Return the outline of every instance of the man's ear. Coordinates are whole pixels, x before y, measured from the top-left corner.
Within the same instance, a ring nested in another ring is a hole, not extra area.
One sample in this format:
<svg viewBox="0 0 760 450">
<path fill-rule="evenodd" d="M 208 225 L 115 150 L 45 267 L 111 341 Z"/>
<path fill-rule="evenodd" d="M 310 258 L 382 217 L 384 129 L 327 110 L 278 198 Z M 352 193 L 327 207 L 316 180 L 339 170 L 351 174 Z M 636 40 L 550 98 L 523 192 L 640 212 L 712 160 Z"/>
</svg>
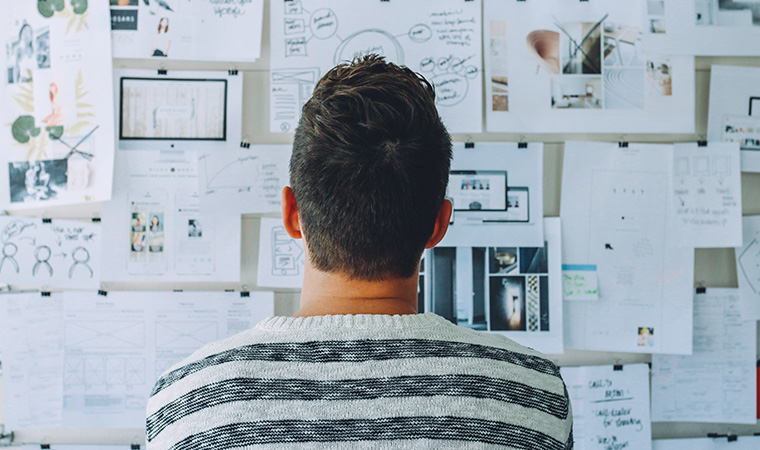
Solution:
<svg viewBox="0 0 760 450">
<path fill-rule="evenodd" d="M 433 232 L 425 248 L 433 248 L 442 240 L 446 233 L 449 225 L 453 207 L 451 201 L 445 198 L 438 212 L 435 223 Z"/>
<path fill-rule="evenodd" d="M 288 185 L 282 189 L 282 199 L 281 203 L 283 223 L 286 230 L 290 237 L 301 240 L 302 236 L 298 209 L 292 189 Z"/>
</svg>

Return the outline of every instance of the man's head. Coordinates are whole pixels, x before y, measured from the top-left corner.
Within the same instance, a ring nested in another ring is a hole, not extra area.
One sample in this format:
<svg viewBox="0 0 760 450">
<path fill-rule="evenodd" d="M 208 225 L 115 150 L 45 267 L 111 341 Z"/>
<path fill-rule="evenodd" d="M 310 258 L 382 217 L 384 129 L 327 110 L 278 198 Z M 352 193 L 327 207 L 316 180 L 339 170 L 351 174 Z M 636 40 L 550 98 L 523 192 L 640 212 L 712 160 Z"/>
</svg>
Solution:
<svg viewBox="0 0 760 450">
<path fill-rule="evenodd" d="M 304 106 L 295 136 L 290 167 L 290 182 L 297 206 L 299 223 L 307 244 L 311 264 L 321 271 L 339 273 L 353 279 L 374 280 L 410 277 L 414 275 L 422 252 L 431 239 L 444 200 L 451 157 L 451 139 L 437 112 L 433 87 L 421 76 L 407 68 L 388 63 L 376 55 L 369 55 L 350 64 L 342 64 L 330 70 L 318 83 L 311 98 Z"/>
</svg>

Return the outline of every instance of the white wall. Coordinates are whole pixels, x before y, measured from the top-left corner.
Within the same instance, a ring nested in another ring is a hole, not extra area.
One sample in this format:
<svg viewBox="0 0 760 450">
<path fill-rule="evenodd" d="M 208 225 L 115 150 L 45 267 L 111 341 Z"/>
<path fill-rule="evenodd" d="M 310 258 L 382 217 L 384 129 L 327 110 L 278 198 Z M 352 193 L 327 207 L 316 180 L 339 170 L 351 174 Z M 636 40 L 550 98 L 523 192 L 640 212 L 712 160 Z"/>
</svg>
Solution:
<svg viewBox="0 0 760 450">
<path fill-rule="evenodd" d="M 544 177 L 544 216 L 559 216 L 563 144 L 567 140 L 617 141 L 665 143 L 699 140 L 706 136 L 710 73 L 711 64 L 753 66 L 760 67 L 760 58 L 703 58 L 696 61 L 696 134 L 633 134 L 622 137 L 618 134 L 527 134 L 486 133 L 469 135 L 454 134 L 454 139 L 478 142 L 526 140 L 545 143 Z M 290 144 L 293 135 L 269 134 L 268 108 L 269 66 L 269 40 L 268 11 L 270 1 L 266 0 L 262 55 L 260 60 L 252 64 L 239 64 L 235 66 L 244 75 L 243 137 L 253 144 Z M 105 283 L 103 288 L 109 290 L 161 290 L 182 289 L 187 290 L 256 289 L 259 216 L 247 215 L 243 217 L 242 246 L 242 271 L 240 284 L 218 283 L 205 284 L 195 283 L 142 283 L 138 285 L 127 283 Z M 62 443 L 123 444 L 144 443 L 143 430 L 124 429 L 120 430 L 32 430 L 16 432 L 16 443 Z M 733 249 L 697 250 L 695 262 L 695 283 L 708 287 L 737 287 L 737 280 Z M 653 438 L 704 437 L 708 432 L 742 434 L 760 433 L 760 425 L 697 424 L 693 423 L 653 423 Z M 596 365 L 622 363 L 650 362 L 649 355 L 577 351 L 569 351 L 562 355 L 552 355 L 552 360 L 561 365 Z M 742 177 L 743 215 L 760 214 L 760 174 L 744 173 Z M 99 214 L 100 206 L 85 206 L 32 211 L 33 215 L 57 218 L 89 218 Z M 298 291 L 284 290 L 276 293 L 275 314 L 286 315 L 294 313 L 298 304 Z M 170 70 L 190 69 L 205 70 L 228 70 L 234 66 L 218 63 L 196 63 L 165 61 L 161 67 Z M 142 68 L 159 69 L 158 62 L 148 60 L 114 60 L 114 68 Z"/>
</svg>

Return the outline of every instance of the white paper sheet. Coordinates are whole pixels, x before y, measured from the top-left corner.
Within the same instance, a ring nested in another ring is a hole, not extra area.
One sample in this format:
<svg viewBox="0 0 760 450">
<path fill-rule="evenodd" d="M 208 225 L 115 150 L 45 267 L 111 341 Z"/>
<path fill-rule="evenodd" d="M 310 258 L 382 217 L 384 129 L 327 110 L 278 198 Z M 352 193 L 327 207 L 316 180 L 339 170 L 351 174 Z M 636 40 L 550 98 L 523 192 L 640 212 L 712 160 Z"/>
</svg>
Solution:
<svg viewBox="0 0 760 450">
<path fill-rule="evenodd" d="M 527 148 L 518 148 L 518 143 L 475 143 L 473 148 L 467 148 L 465 143 L 455 143 L 450 172 L 447 196 L 453 203 L 454 213 L 446 235 L 439 245 L 448 247 L 463 246 L 489 246 L 502 245 L 507 235 L 511 246 L 539 247 L 543 245 L 543 143 L 529 143 Z"/>
<path fill-rule="evenodd" d="M 648 35 L 646 41 L 648 45 L 662 52 L 677 54 L 716 56 L 760 56 L 760 46 L 756 45 L 760 37 L 760 6 L 754 1 L 692 0 L 653 0 L 648 2 L 646 22 Z"/>
<path fill-rule="evenodd" d="M 672 239 L 672 145 L 629 144 L 625 149 L 616 143 L 566 142 L 563 169 L 561 214 L 563 226 L 563 264 L 595 264 L 598 269 L 599 300 L 595 302 L 564 302 L 565 346 L 572 349 L 650 353 L 690 354 L 692 345 L 692 298 L 694 250 L 669 246 Z"/>
<path fill-rule="evenodd" d="M 693 352 L 692 356 L 652 355 L 652 421 L 714 422 L 756 424 L 756 321 L 743 319 L 741 313 L 739 289 L 708 288 L 705 293 L 694 295 L 694 321 Z"/>
<path fill-rule="evenodd" d="M 736 440 L 732 441 L 728 441 L 727 437 L 713 438 L 670 439 L 665 439 L 653 440 L 653 450 L 680 450 L 684 449 L 695 450 L 719 450 L 723 449 L 732 450 L 755 450 L 760 447 L 760 436 L 738 436 Z"/>
<path fill-rule="evenodd" d="M 273 292 L 255 292 L 244 298 L 237 292 L 109 292 L 106 296 L 85 292 L 66 292 L 65 297 L 65 313 L 64 426 L 74 428 L 144 428 L 145 410 L 150 390 L 163 372 L 206 344 L 239 332 L 252 326 L 263 318 L 274 315 Z"/>
<path fill-rule="evenodd" d="M 198 152 L 199 188 L 202 210 L 207 213 L 268 213 L 281 211 L 281 192 L 284 186 L 288 185 L 289 165 L 291 145 L 257 145 L 247 149 L 222 152 Z"/>
<path fill-rule="evenodd" d="M 651 426 L 649 404 L 649 370 L 647 364 L 624 365 L 621 370 L 616 370 L 611 366 L 597 366 L 563 367 L 560 370 L 570 396 L 573 414 L 573 430 L 575 449 L 580 450 L 632 449 L 641 450 L 651 449 Z"/>
<path fill-rule="evenodd" d="M 91 445 L 79 444 L 53 444 L 48 448 L 51 450 L 131 450 L 131 445 L 103 445 L 95 444 Z M 21 450 L 40 450 L 40 444 L 26 444 L 21 446 Z"/>
<path fill-rule="evenodd" d="M 3 282 L 13 285 L 30 286 L 45 288 L 75 287 L 82 288 L 98 288 L 100 283 L 101 225 L 98 223 L 56 219 L 47 223 L 41 219 L 12 216 L 0 216 L 0 272 Z"/>
<path fill-rule="evenodd" d="M 205 0 L 124 0 L 116 2 L 111 0 L 111 23 L 114 58 L 138 58 L 253 62 L 260 56 L 263 18 L 263 0 L 237 0 L 233 1 Z"/>
<path fill-rule="evenodd" d="M 437 247 L 427 252 L 421 283 L 425 290 L 425 310 L 438 314 L 458 325 L 478 330 L 497 332 L 508 337 L 521 344 L 546 353 L 558 354 L 563 352 L 560 219 L 547 217 L 544 221 L 545 244 L 538 248 L 518 247 L 505 238 L 499 246 L 485 247 Z"/>
<path fill-rule="evenodd" d="M 228 151 L 241 145 L 243 86 L 243 72 L 201 71 L 166 71 L 161 74 L 153 70 L 121 69 L 113 71 L 113 87 L 116 108 L 118 143 L 120 150 L 202 151 Z"/>
<path fill-rule="evenodd" d="M 745 172 L 760 172 L 760 91 L 757 87 L 760 83 L 760 68 L 723 66 L 713 65 L 711 70 L 709 107 L 707 136 L 710 141 L 738 142 L 741 148 L 741 170 Z"/>
<path fill-rule="evenodd" d="M 760 320 L 760 216 L 747 216 L 743 218 L 743 243 L 741 247 L 735 248 L 735 253 L 738 283 L 741 294 L 741 307 L 743 317 L 747 319 Z"/>
<path fill-rule="evenodd" d="M 275 218 L 262 218 L 260 227 L 259 254 L 257 278 L 257 285 L 262 287 L 283 288 L 301 288 L 303 284 L 303 274 L 306 256 L 303 247 L 303 240 L 297 240 L 290 237 L 287 233 L 281 219 Z"/>
<path fill-rule="evenodd" d="M 546 132 L 589 133 L 654 133 L 673 132 L 690 133 L 694 131 L 694 57 L 652 54 L 642 43 L 643 2 L 608 0 L 585 2 L 569 2 L 562 0 L 511 1 L 484 0 L 484 24 L 487 130 L 493 132 L 541 133 Z"/>
<path fill-rule="evenodd" d="M 197 154 L 190 152 L 169 154 L 145 151 L 121 151 L 117 158 L 119 169 L 116 174 L 113 200 L 104 204 L 102 209 L 103 237 L 103 281 L 156 281 L 171 282 L 194 281 L 220 281 L 237 282 L 240 278 L 241 224 L 240 214 L 208 214 L 201 209 L 198 193 Z"/>
<path fill-rule="evenodd" d="M 674 191 L 674 245 L 682 247 L 735 247 L 740 245 L 742 233 L 740 154 L 738 144 L 714 142 L 702 148 L 695 143 L 679 143 L 674 145 L 673 185 Z"/>
<path fill-rule="evenodd" d="M 61 318 L 63 313 L 62 294 L 55 293 L 43 298 L 39 292 L 0 295 L 0 330 L 2 334 L 2 375 L 5 427 L 7 431 L 29 428 L 49 428 L 60 427 L 62 422 L 63 352 L 62 340 L 64 331 Z"/>
<path fill-rule="evenodd" d="M 481 1 L 441 0 L 430 2 L 399 0 L 384 2 L 373 0 L 273 0 L 271 4 L 270 27 L 271 59 L 270 124 L 271 132 L 292 132 L 297 125 L 302 105 L 309 99 L 316 81 L 335 65 L 369 53 L 376 53 L 386 57 L 388 61 L 407 66 L 425 76 L 436 88 L 437 103 L 441 117 L 450 132 L 482 132 L 482 84 Z"/>
<path fill-rule="evenodd" d="M 112 84 L 108 75 L 112 69 L 108 21 L 108 5 L 104 2 L 51 2 L 17 1 L 8 3 L 0 20 L 0 39 L 5 50 L 2 57 L 4 78 L 0 92 L 0 162 L 0 209 L 15 210 L 109 200 L 111 194 L 114 148 L 113 107 Z"/>
</svg>

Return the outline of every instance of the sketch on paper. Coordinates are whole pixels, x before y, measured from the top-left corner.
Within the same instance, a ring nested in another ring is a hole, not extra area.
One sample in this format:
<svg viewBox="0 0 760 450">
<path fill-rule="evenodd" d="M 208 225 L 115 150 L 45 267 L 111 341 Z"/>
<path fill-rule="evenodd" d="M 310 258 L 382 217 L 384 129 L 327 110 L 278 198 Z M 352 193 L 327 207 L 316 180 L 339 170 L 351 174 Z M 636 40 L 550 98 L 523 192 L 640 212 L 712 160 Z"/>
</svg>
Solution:
<svg viewBox="0 0 760 450">
<path fill-rule="evenodd" d="M 286 145 L 257 145 L 249 149 L 221 152 L 199 152 L 198 162 L 201 204 L 201 209 L 207 213 L 227 212 L 246 213 L 258 213 L 279 212 L 281 208 L 280 198 L 283 187 L 288 184 L 289 164 L 291 147 Z"/>
<path fill-rule="evenodd" d="M 667 117 L 667 125 L 676 129 L 694 127 L 680 112 L 692 102 L 688 93 L 680 90 L 691 85 L 689 69 L 693 61 L 654 54 L 644 41 L 642 2 L 621 3 L 610 1 L 587 3 L 570 3 L 554 0 L 541 0 L 537 2 L 502 2 L 495 0 L 484 0 L 484 32 L 490 45 L 485 51 L 485 70 L 489 77 L 486 83 L 486 93 L 492 104 L 485 111 L 490 131 L 576 132 L 589 131 L 653 131 L 662 126 Z M 658 11 L 656 5 L 649 11 Z M 652 118 L 661 114 L 660 120 Z"/>
<path fill-rule="evenodd" d="M 372 53 L 384 56 L 388 61 L 407 66 L 424 75 L 436 88 L 437 104 L 443 119 L 453 132 L 476 132 L 481 130 L 481 123 L 476 113 L 481 107 L 481 86 L 480 1 L 463 4 L 451 0 L 441 1 L 429 5 L 416 2 L 381 3 L 366 1 L 360 6 L 350 1 L 299 0 L 276 2 L 272 5 L 271 24 L 272 57 L 271 84 L 271 132 L 292 132 L 297 124 L 302 106 L 308 99 L 318 78 L 336 64 Z M 382 27 L 363 27 L 365 16 L 373 16 Z"/>
<path fill-rule="evenodd" d="M 63 220 L 45 221 L 41 219 L 10 217 L 0 217 L 0 245 L 2 249 L 0 253 L 0 274 L 4 280 L 11 284 L 51 287 L 99 287 L 100 253 L 100 225 L 95 223 Z"/>
<path fill-rule="evenodd" d="M 742 246 L 735 248 L 738 282 L 741 294 L 742 315 L 753 320 L 760 318 L 760 216 L 747 216 L 742 219 L 743 233 L 743 241 Z"/>
<path fill-rule="evenodd" d="M 303 241 L 291 238 L 286 231 L 280 219 L 270 218 L 261 218 L 259 245 L 259 253 L 257 279 L 257 285 L 264 287 L 300 288 L 303 282 L 303 277 L 306 255 L 303 245 Z"/>
<path fill-rule="evenodd" d="M 489 247 L 438 247 L 426 252 L 425 263 L 421 269 L 429 281 L 421 284 L 428 291 L 422 296 L 430 300 L 425 310 L 440 315 L 458 325 L 478 330 L 502 333 L 520 343 L 550 353 L 562 353 L 561 311 L 562 293 L 559 220 L 547 219 L 544 226 L 546 237 L 542 247 L 495 246 Z"/>
<path fill-rule="evenodd" d="M 0 204 L 15 209 L 108 200 L 110 196 L 113 158 L 113 102 L 109 84 L 99 74 L 110 71 L 111 50 L 107 40 L 107 5 L 98 3 L 61 2 L 15 2 L 4 19 L 6 32 L 0 39 L 4 41 L 6 61 L 5 87 L 2 92 L 3 114 L 3 131 L 0 135 L 0 142 L 6 150 L 4 167 L 0 172 Z"/>
</svg>

